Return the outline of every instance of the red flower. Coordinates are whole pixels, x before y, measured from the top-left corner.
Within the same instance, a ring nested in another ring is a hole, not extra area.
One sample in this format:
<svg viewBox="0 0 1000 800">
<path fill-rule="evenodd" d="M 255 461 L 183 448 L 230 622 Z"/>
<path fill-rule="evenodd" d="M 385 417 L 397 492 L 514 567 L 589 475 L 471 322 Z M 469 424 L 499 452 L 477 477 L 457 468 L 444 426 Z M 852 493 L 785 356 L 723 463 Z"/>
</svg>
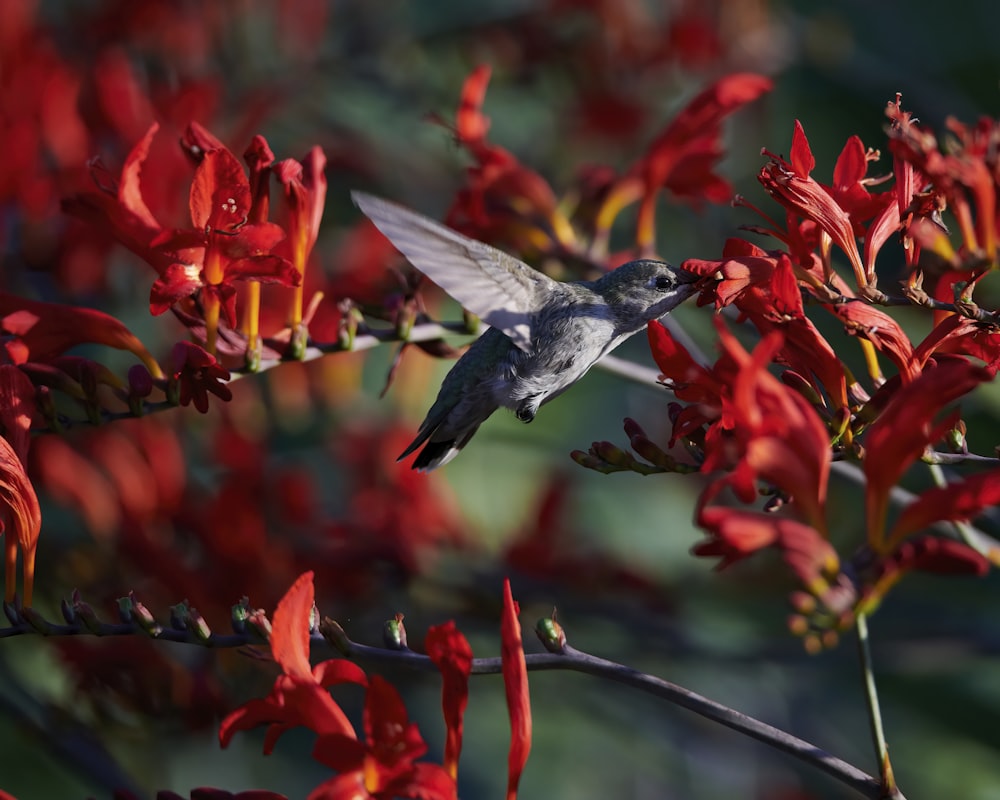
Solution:
<svg viewBox="0 0 1000 800">
<path fill-rule="evenodd" d="M 553 239 L 564 246 L 571 246 L 576 238 L 572 227 L 559 209 L 555 194 L 542 176 L 521 164 L 508 150 L 485 141 L 490 121 L 481 111 L 491 72 L 489 65 L 480 65 L 466 78 L 453 129 L 457 142 L 473 156 L 477 164 L 468 169 L 468 186 L 460 192 L 447 216 L 447 224 L 474 238 L 505 245 L 522 252 L 550 248 Z"/>
<path fill-rule="evenodd" d="M 335 734 L 351 741 L 356 740 L 355 732 L 346 716 L 326 689 L 333 684 L 351 682 L 366 685 L 367 679 L 362 669 L 354 663 L 339 659 L 324 661 L 312 668 L 309 661 L 309 625 L 314 602 L 313 571 L 300 576 L 279 603 L 273 617 L 270 646 L 273 656 L 282 669 L 269 696 L 264 699 L 254 699 L 230 714 L 221 723 L 219 733 L 221 745 L 226 748 L 234 733 L 264 724 L 269 726 L 264 747 L 265 755 L 272 751 L 279 736 L 291 727 L 304 726 L 321 735 Z"/>
<path fill-rule="evenodd" d="M 767 366 L 782 344 L 780 334 L 769 334 L 749 355 L 720 323 L 719 328 L 721 347 L 737 366 L 731 397 L 723 400 L 727 415 L 732 421 L 732 437 L 736 445 L 735 454 L 729 441 L 719 440 L 713 448 L 707 448 L 703 472 L 719 469 L 732 470 L 719 481 L 729 485 L 743 502 L 750 502 L 757 496 L 756 481 L 760 480 L 778 488 L 791 498 L 808 523 L 821 532 L 826 530 L 824 505 L 831 458 L 829 433 L 816 412 L 805 398 L 782 383 L 767 371 Z"/>
<path fill-rule="evenodd" d="M 958 414 L 953 412 L 938 420 L 939 413 L 944 407 L 965 395 L 982 382 L 993 377 L 990 371 L 963 360 L 947 359 L 927 368 L 913 381 L 898 388 L 876 421 L 870 426 L 865 438 L 866 511 L 869 542 L 876 553 L 884 554 L 893 548 L 885 533 L 886 517 L 890 492 L 908 467 L 924 452 L 925 448 L 941 439 L 958 420 Z"/>
<path fill-rule="evenodd" d="M 660 188 L 668 188 L 678 197 L 697 203 L 706 200 L 716 203 L 728 202 L 732 195 L 731 185 L 712 170 L 724 154 L 721 142 L 721 126 L 726 117 L 772 88 L 772 81 L 765 77 L 750 73 L 738 73 L 723 77 L 697 95 L 674 119 L 650 145 L 645 155 L 631 169 L 628 176 L 612 190 L 605 205 L 609 212 L 613 208 L 615 215 L 620 207 L 637 196 L 641 198 L 636 242 L 643 251 L 653 248 L 655 199 Z M 610 228 L 606 216 L 600 225 Z"/>
<path fill-rule="evenodd" d="M 468 701 L 468 687 L 472 664 L 472 651 L 468 642 L 451 620 L 444 624 L 430 628 L 425 639 L 425 648 L 428 655 L 441 672 L 443 681 L 442 692 L 442 706 L 447 729 L 444 762 L 444 768 L 453 779 L 457 778 L 458 762 L 462 748 L 463 726 L 463 717 Z"/>
<path fill-rule="evenodd" d="M 192 229 L 164 232 L 152 243 L 155 248 L 173 255 L 174 259 L 153 285 L 150 295 L 150 310 L 155 315 L 162 314 L 178 301 L 203 288 L 210 300 L 207 317 L 212 307 L 221 307 L 229 326 L 235 326 L 236 281 L 249 279 L 292 286 L 300 284 L 301 276 L 291 263 L 270 251 L 285 237 L 284 231 L 273 222 L 248 223 L 253 198 L 248 177 L 235 157 L 227 149 L 213 149 L 205 153 L 195 172 L 189 199 Z"/>
<path fill-rule="evenodd" d="M 840 566 L 838 555 L 825 536 L 812 526 L 788 517 L 775 514 L 721 507 L 709 507 L 702 506 L 696 518 L 697 524 L 706 528 L 710 535 L 708 540 L 695 545 L 691 551 L 696 556 L 721 558 L 716 568 L 721 570 L 764 548 L 775 547 L 780 551 L 784 560 L 807 588 L 818 594 L 826 587 L 826 576 L 835 575 Z"/>
<path fill-rule="evenodd" d="M 7 358 L 15 364 L 50 361 L 76 345 L 85 344 L 97 344 L 128 351 L 140 358 L 153 375 L 162 377 L 162 371 L 155 360 L 142 343 L 123 323 L 104 313 L 93 309 L 31 300 L 0 292 L 0 328 L 11 337 L 4 342 Z"/>
<path fill-rule="evenodd" d="M 300 276 L 304 276 L 309 256 L 317 239 L 325 202 L 327 184 L 324 172 L 327 159 L 321 148 L 317 146 L 312 148 L 301 163 L 292 159 L 281 161 L 275 167 L 275 173 L 283 188 L 289 209 L 289 230 L 293 266 Z M 290 323 L 293 328 L 302 322 L 303 287 L 301 281 L 297 284 Z"/>
<path fill-rule="evenodd" d="M 734 367 L 730 359 L 725 355 L 710 369 L 697 363 L 682 345 L 676 342 L 665 327 L 657 321 L 651 321 L 647 326 L 647 334 L 653 358 L 662 372 L 660 379 L 670 387 L 678 399 L 688 403 L 674 420 L 670 446 L 674 445 L 679 438 L 690 436 L 704 425 L 721 422 L 723 396 L 728 396 Z"/>
<path fill-rule="evenodd" d="M 519 606 L 513 599 L 509 579 L 504 580 L 504 605 L 501 623 L 502 657 L 502 669 L 511 728 L 511 740 L 508 762 L 507 800 L 516 799 L 519 782 L 530 751 L 532 735 L 532 723 L 527 670 L 518 618 Z"/>
<path fill-rule="evenodd" d="M 0 437 L 0 530 L 6 538 L 4 545 L 5 567 L 5 602 L 13 602 L 16 591 L 16 573 L 17 551 L 21 550 L 24 587 L 23 597 L 25 606 L 32 606 L 35 555 L 41 522 L 41 514 L 37 496 L 18 455 L 6 439 Z"/>
<path fill-rule="evenodd" d="M 221 381 L 227 381 L 230 376 L 229 371 L 222 367 L 213 356 L 196 344 L 184 341 L 174 345 L 171 355 L 172 371 L 170 382 L 178 387 L 178 402 L 185 406 L 193 403 L 198 412 L 206 413 L 208 409 L 208 394 L 212 393 L 227 403 L 232 398 L 232 391 Z"/>
<path fill-rule="evenodd" d="M 435 764 L 415 761 L 428 750 L 416 725 L 410 722 L 403 702 L 395 688 L 379 676 L 373 675 L 367 692 L 364 715 L 365 742 L 358 741 L 353 733 L 327 733 L 319 737 L 313 751 L 314 758 L 342 774 L 318 786 L 309 796 L 309 800 L 391 800 L 396 797 L 415 798 L 422 800 L 454 800 L 458 797 L 455 782 L 445 769 Z"/>
<path fill-rule="evenodd" d="M 828 191 L 809 175 L 816 163 L 801 124 L 796 120 L 793 136 L 790 162 L 781 157 L 768 153 L 772 159 L 760 172 L 758 179 L 767 191 L 782 205 L 799 216 L 814 221 L 849 258 L 859 287 L 867 286 L 870 279 L 858 249 L 852 220 L 848 212 L 841 207 Z"/>
</svg>

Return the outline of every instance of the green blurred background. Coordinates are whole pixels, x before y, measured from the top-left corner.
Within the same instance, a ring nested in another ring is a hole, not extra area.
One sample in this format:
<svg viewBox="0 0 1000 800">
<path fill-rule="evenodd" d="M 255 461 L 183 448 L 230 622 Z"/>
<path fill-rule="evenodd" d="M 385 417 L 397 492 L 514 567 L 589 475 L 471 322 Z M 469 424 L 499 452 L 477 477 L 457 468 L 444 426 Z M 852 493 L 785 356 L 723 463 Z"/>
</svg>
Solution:
<svg viewBox="0 0 1000 800">
<path fill-rule="evenodd" d="M 492 121 L 490 139 L 539 171 L 561 194 L 584 163 L 626 166 L 692 95 L 725 72 L 748 69 L 773 76 L 775 91 L 729 120 L 723 174 L 753 202 L 774 212 L 754 180 L 762 148 L 787 153 L 795 118 L 805 126 L 823 182 L 850 134 L 881 147 L 885 103 L 901 91 L 905 107 L 940 132 L 948 114 L 967 122 L 997 113 L 999 72 L 994 4 L 757 2 L 459 2 L 343 2 L 41 3 L 33 7 L 34 25 L 82 78 L 110 47 L 124 53 L 150 87 L 211 80 L 219 93 L 208 127 L 240 154 L 250 133 L 263 132 L 279 157 L 300 155 L 318 142 L 330 157 L 327 207 L 316 256 L 319 268 L 336 275 L 347 231 L 359 219 L 348 190 L 361 187 L 438 216 L 449 206 L 468 163 L 445 129 L 427 122 L 428 112 L 451 120 L 465 76 L 480 62 L 494 66 L 484 109 Z M 433 547 L 411 571 L 368 565 L 366 592 L 320 583 L 316 599 L 358 642 L 377 643 L 382 620 L 404 611 L 413 647 L 429 625 L 454 618 L 480 656 L 498 655 L 501 579 L 510 574 L 526 628 L 556 605 L 573 646 L 663 677 L 796 734 L 872 773 L 875 769 L 853 642 L 811 657 L 784 627 L 791 580 L 777 558 L 765 554 L 720 575 L 687 551 L 699 537 L 691 522 L 698 478 L 596 474 L 575 466 L 567 454 L 604 438 L 625 445 L 620 421 L 633 416 L 659 441 L 668 433 L 664 392 L 596 370 L 568 395 L 547 406 L 530 428 L 498 413 L 454 464 L 430 478 L 439 503 L 455 503 L 465 542 Z M 221 752 L 213 719 L 191 723 L 188 704 L 166 696 L 125 703 L 113 684 L 144 672 L 116 642 L 87 642 L 88 658 L 121 663 L 92 686 L 80 652 L 67 657 L 40 636 L 4 639 L 0 659 L 0 787 L 22 799 L 111 796 L 116 785 L 152 797 L 156 789 L 269 788 L 300 798 L 329 774 L 309 759 L 311 734 L 292 732 L 269 758 L 261 755 L 262 736 L 242 734 Z M 765 746 L 623 687 L 569 672 L 531 674 L 534 744 L 521 786 L 521 797 L 575 800 L 595 798 L 841 798 L 848 790 Z M 896 588 L 870 624 L 886 729 L 898 782 L 908 798 L 1000 798 L 1000 630 L 996 576 L 977 581 L 911 576 Z M 239 383 L 237 404 L 255 418 L 270 464 L 295 464 L 310 475 L 322 506 L 335 515 L 364 487 L 343 448 L 367 447 L 376 475 L 393 475 L 395 451 L 363 436 L 400 425 L 391 448 L 413 433 L 450 364 L 408 352 L 388 396 L 379 400 L 395 346 L 360 356 L 333 356 L 344 365 L 286 366 Z M 38 575 L 41 611 L 56 616 L 60 599 L 79 586 L 93 603 L 143 585 L 143 562 L 120 551 L 117 531 L 95 540 L 78 507 L 46 495 Z M 166 346 L 180 335 L 168 321 L 149 322 L 143 303 L 152 273 L 127 252 L 112 250 L 104 284 L 81 291 L 54 279 L 13 233 L 4 259 L 7 289 L 46 298 L 83 302 L 117 314 L 146 340 Z M 501 797 L 506 782 L 507 718 L 499 677 L 473 679 L 459 780 L 463 798 Z M 171 668 L 142 691 L 168 693 L 187 672 L 216 676 L 228 708 L 267 691 L 275 671 L 251 659 L 158 643 Z M 667 260 L 718 257 L 724 239 L 755 219 L 744 209 L 664 207 L 658 247 Z M 546 488 L 566 484 L 558 523 L 566 569 L 545 574 L 511 569 L 509 546 L 535 525 Z M 213 424 L 187 409 L 168 412 L 186 450 L 191 484 L 211 487 L 225 469 L 211 457 Z M 437 680 L 427 674 L 390 673 L 437 759 L 444 743 Z M 853 482 L 836 477 L 831 488 L 831 530 L 846 553 L 862 538 L 860 492 Z M 987 386 L 966 409 L 973 447 L 988 453 L 997 439 L 997 389 Z M 714 34 L 716 49 L 686 52 L 667 37 L 677 20 L 691 19 Z M 674 317 L 711 353 L 710 310 L 684 307 Z M 95 137 L 91 144 L 117 165 L 131 143 Z M 243 586 L 254 602 L 271 609 L 282 587 Z M 643 336 L 617 354 L 652 367 Z M 362 695 L 345 689 L 334 694 L 358 722 Z M 322 387 L 286 402 L 281 395 L 303 381 Z M 918 337 L 928 322 L 915 315 L 900 319 Z M 208 622 L 224 629 L 226 608 L 219 605 Z M 18 230 L 17 208 L 6 207 L 7 229 Z M 53 215 L 48 229 L 60 236 L 63 224 Z M 526 631 L 528 651 L 542 649 Z"/>
</svg>

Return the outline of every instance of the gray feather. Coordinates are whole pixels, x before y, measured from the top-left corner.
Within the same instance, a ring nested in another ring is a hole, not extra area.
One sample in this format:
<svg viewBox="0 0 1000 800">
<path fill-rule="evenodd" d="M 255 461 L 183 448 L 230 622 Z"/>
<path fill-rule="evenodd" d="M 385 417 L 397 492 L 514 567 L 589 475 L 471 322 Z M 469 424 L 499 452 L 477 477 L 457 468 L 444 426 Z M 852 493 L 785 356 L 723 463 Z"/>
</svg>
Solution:
<svg viewBox="0 0 1000 800">
<path fill-rule="evenodd" d="M 563 292 L 561 284 L 535 270 L 523 262 L 486 244 L 464 236 L 429 218 L 393 203 L 362 192 L 354 191 L 351 196 L 357 206 L 411 263 L 464 307 L 507 335 L 521 351 L 530 352 L 532 347 L 534 318 L 543 298 Z"/>
</svg>

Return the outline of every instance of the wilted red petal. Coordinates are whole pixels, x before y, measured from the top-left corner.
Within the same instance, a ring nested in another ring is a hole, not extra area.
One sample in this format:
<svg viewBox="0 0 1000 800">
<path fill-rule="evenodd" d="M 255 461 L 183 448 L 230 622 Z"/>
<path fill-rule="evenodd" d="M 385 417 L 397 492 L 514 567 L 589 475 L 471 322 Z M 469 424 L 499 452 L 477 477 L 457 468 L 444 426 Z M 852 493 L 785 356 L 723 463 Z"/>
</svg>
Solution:
<svg viewBox="0 0 1000 800">
<path fill-rule="evenodd" d="M 24 606 L 32 605 L 35 555 L 41 522 L 41 512 L 36 494 L 19 457 L 7 440 L 0 436 L 0 526 L 5 537 L 5 602 L 13 602 L 16 591 L 16 568 L 17 550 L 21 549 L 24 584 L 23 590 Z"/>
<path fill-rule="evenodd" d="M 457 628 L 452 620 L 444 624 L 430 628 L 425 639 L 425 648 L 429 657 L 442 673 L 442 707 L 447 729 L 444 763 L 445 768 L 452 778 L 457 778 L 458 762 L 462 748 L 463 718 L 468 700 L 468 687 L 472 664 L 472 650 L 467 640 Z"/>
<path fill-rule="evenodd" d="M 520 778 L 531 748 L 532 726 L 528 678 L 518 616 L 519 606 L 512 596 L 509 578 L 504 579 L 504 605 L 501 623 L 502 657 L 502 668 L 511 727 L 511 741 L 508 764 L 507 800 L 516 798 Z"/>
</svg>

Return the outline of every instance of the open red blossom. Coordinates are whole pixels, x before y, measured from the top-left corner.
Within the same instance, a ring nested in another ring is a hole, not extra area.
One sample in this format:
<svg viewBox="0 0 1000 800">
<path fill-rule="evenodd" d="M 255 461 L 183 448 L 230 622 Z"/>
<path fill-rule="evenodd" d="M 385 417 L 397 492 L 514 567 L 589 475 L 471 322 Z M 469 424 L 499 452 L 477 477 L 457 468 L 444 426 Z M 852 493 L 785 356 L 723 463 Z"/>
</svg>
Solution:
<svg viewBox="0 0 1000 800">
<path fill-rule="evenodd" d="M 341 774 L 325 782 L 310 793 L 309 800 L 390 800 L 399 797 L 426 800 L 456 800 L 457 791 L 454 779 L 440 765 L 415 761 L 428 750 L 415 723 L 411 723 L 398 691 L 380 676 L 373 675 L 366 696 L 364 715 L 365 742 L 343 733 L 327 733 L 318 738 L 313 751 L 313 757 Z"/>
<path fill-rule="evenodd" d="M 848 139 L 834 166 L 832 184 L 827 189 L 836 202 L 847 211 L 855 227 L 855 231 L 858 236 L 864 235 L 865 230 L 863 224 L 881 213 L 888 204 L 895 204 L 896 197 L 893 191 L 876 194 L 870 193 L 867 188 L 873 181 L 867 177 L 868 164 L 878 159 L 878 152 L 870 149 L 866 149 L 860 137 L 855 135 Z M 897 204 L 896 213 L 897 224 L 899 219 L 899 209 Z"/>
<path fill-rule="evenodd" d="M 226 403 L 232 399 L 232 392 L 223 381 L 228 381 L 230 374 L 214 357 L 199 346 L 190 342 L 182 341 L 174 345 L 171 355 L 172 369 L 170 380 L 179 387 L 178 403 L 185 406 L 193 403 L 198 412 L 206 413 L 208 409 L 208 393 L 214 394 Z"/>
<path fill-rule="evenodd" d="M 156 361 L 137 337 L 119 320 L 95 309 L 30 300 L 0 291 L 0 330 L 9 335 L 4 342 L 7 359 L 16 364 L 50 361 L 75 346 L 83 344 L 97 344 L 128 351 L 140 358 L 153 375 L 159 377 L 163 375 Z"/>
<path fill-rule="evenodd" d="M 781 334 L 772 333 L 765 337 L 752 353 L 747 353 L 723 325 L 719 323 L 720 345 L 737 366 L 731 397 L 722 400 L 733 423 L 732 438 L 737 446 L 737 461 L 733 464 L 733 449 L 730 442 L 719 441 L 717 447 L 707 448 L 703 472 L 724 469 L 730 472 L 719 482 L 729 485 L 743 502 L 751 502 L 756 496 L 756 482 L 760 480 L 779 489 L 791 498 L 808 523 L 821 532 L 826 530 L 824 506 L 831 459 L 829 433 L 816 412 L 804 397 L 781 382 L 767 371 L 767 366 L 782 344 Z"/>
<path fill-rule="evenodd" d="M 355 664 L 341 659 L 323 661 L 314 668 L 309 663 L 309 629 L 314 600 L 313 572 L 309 571 L 298 578 L 279 603 L 273 616 L 271 639 L 271 653 L 284 672 L 277 678 L 269 696 L 263 699 L 254 699 L 228 715 L 221 723 L 219 733 L 221 745 L 226 748 L 234 733 L 264 724 L 269 725 L 264 747 L 265 755 L 272 751 L 280 734 L 293 727 L 304 726 L 321 735 L 335 734 L 353 742 L 356 738 L 353 727 L 342 710 L 329 694 L 327 687 L 338 683 L 351 682 L 366 685 L 367 679 L 362 669 Z"/>
<path fill-rule="evenodd" d="M 532 732 L 532 722 L 527 670 L 521 635 L 521 628 L 518 618 L 519 606 L 512 596 L 509 578 L 504 579 L 504 603 L 501 624 L 501 642 L 502 670 L 511 728 L 511 741 L 508 760 L 507 800 L 516 799 L 519 782 L 531 748 Z"/>
<path fill-rule="evenodd" d="M 8 441 L 0 436 L 0 531 L 5 536 L 4 549 L 5 571 L 5 602 L 13 602 L 16 591 L 16 565 L 18 548 L 22 553 L 23 597 L 25 606 L 31 606 L 33 597 L 33 586 L 36 548 L 41 524 L 41 513 L 38 499 L 20 458 Z"/>
<path fill-rule="evenodd" d="M 789 256 L 782 252 L 770 253 L 745 240 L 731 238 L 725 243 L 722 261 L 688 259 L 681 266 L 700 275 L 722 274 L 722 280 L 706 288 L 706 293 L 715 295 L 716 306 L 720 308 L 733 304 L 750 320 L 763 336 L 775 330 L 784 333 L 784 343 L 774 360 L 786 365 L 829 394 L 837 407 L 847 406 L 846 379 L 843 365 L 831 346 L 805 314 L 801 294 Z"/>
<path fill-rule="evenodd" d="M 472 665 L 472 650 L 467 640 L 456 627 L 452 620 L 444 624 L 430 628 L 425 639 L 425 648 L 429 657 L 441 672 L 443 681 L 442 692 L 442 705 L 447 731 L 444 762 L 444 768 L 453 779 L 457 778 L 458 762 L 462 748 L 463 718 L 468 701 L 469 681 Z"/>
<path fill-rule="evenodd" d="M 848 257 L 859 287 L 866 287 L 870 281 L 859 251 L 852 220 L 848 212 L 840 206 L 831 194 L 809 174 L 815 164 L 808 142 L 800 122 L 796 121 L 794 130 L 790 162 L 781 157 L 765 152 L 772 160 L 760 170 L 758 179 L 768 193 L 787 209 L 802 217 L 814 221 Z"/>
<path fill-rule="evenodd" d="M 869 428 L 865 437 L 866 512 L 869 542 L 876 553 L 883 554 L 890 548 L 885 536 L 886 517 L 890 492 L 908 467 L 932 444 L 940 440 L 958 421 L 958 413 L 951 413 L 940 419 L 939 414 L 946 406 L 964 396 L 978 385 L 992 377 L 992 372 L 962 359 L 947 359 L 929 366 L 914 380 L 898 388 L 878 418 Z"/>
<path fill-rule="evenodd" d="M 288 260 L 272 253 L 272 249 L 286 237 L 281 226 L 269 222 L 249 223 L 253 197 L 248 177 L 239 162 L 231 152 L 224 148 L 207 151 L 196 169 L 190 192 L 189 205 L 193 228 L 163 232 L 153 243 L 153 247 L 176 256 L 150 290 L 150 310 L 155 315 L 164 313 L 175 303 L 202 288 L 217 300 L 230 326 L 236 326 L 234 281 L 250 279 L 296 287 L 301 281 L 301 275 Z"/>
</svg>

